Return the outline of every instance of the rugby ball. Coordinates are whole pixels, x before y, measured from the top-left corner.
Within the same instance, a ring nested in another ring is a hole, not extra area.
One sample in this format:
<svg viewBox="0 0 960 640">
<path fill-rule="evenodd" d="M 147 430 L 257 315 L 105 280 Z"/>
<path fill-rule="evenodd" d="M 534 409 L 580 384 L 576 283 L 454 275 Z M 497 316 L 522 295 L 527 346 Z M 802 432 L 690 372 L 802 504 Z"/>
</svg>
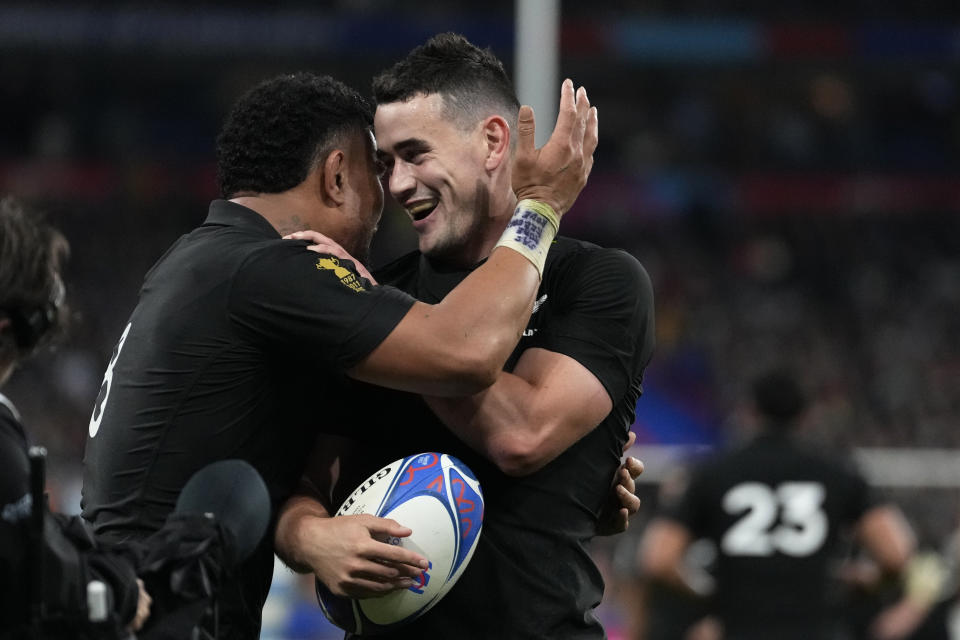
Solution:
<svg viewBox="0 0 960 640">
<path fill-rule="evenodd" d="M 319 603 L 327 620 L 347 631 L 360 634 L 374 634 L 394 629 L 414 620 L 432 608 L 453 586 L 462 574 L 474 552 L 481 532 L 484 503 L 480 485 L 472 471 L 457 458 L 442 453 L 428 452 L 402 458 L 380 469 L 354 490 L 337 511 L 336 516 L 367 514 L 393 519 L 414 532 L 406 538 L 392 538 L 389 542 L 413 550 L 427 558 L 430 566 L 413 586 L 379 597 L 360 599 L 335 596 L 320 581 L 316 582 Z"/>
</svg>

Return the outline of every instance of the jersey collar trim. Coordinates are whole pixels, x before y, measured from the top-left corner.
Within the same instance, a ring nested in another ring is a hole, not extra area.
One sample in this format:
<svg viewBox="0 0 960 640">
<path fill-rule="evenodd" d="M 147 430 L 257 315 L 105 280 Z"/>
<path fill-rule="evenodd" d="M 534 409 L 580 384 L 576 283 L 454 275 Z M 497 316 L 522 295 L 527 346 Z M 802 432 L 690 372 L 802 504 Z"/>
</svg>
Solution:
<svg viewBox="0 0 960 640">
<path fill-rule="evenodd" d="M 19 422 L 21 419 L 20 415 L 15 406 L 6 396 L 0 393 L 0 404 L 6 407 L 11 413 L 15 419 Z"/>
<path fill-rule="evenodd" d="M 247 207 L 225 200 L 214 200 L 210 205 L 208 215 L 204 224 L 241 227 L 269 238 L 280 238 L 279 234 L 265 218 L 255 211 Z"/>
</svg>

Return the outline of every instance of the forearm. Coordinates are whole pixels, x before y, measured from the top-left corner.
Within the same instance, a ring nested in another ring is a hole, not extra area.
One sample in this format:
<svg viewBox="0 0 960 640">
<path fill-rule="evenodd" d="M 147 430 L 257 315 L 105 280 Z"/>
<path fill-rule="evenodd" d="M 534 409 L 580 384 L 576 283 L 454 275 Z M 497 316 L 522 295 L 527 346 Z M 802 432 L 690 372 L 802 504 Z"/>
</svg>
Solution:
<svg viewBox="0 0 960 640">
<path fill-rule="evenodd" d="M 914 535 L 902 512 L 897 508 L 890 505 L 881 505 L 872 509 L 865 514 L 859 523 L 858 536 L 882 571 L 889 574 L 900 574 L 905 570 L 914 552 L 916 544 Z"/>
<path fill-rule="evenodd" d="M 305 556 L 304 550 L 313 525 L 321 518 L 329 518 L 330 514 L 325 506 L 315 498 L 307 495 L 295 495 L 289 499 L 281 509 L 276 528 L 274 543 L 276 554 L 285 564 L 298 573 L 309 573 L 313 571 Z"/>
<path fill-rule="evenodd" d="M 554 457 L 559 451 L 551 453 L 541 449 L 548 424 L 546 417 L 539 415 L 533 385 L 515 375 L 503 374 L 493 386 L 473 396 L 462 398 L 427 397 L 426 402 L 446 426 L 460 439 L 493 462 L 506 473 L 516 475 L 532 472 Z M 530 461 L 530 453 L 537 453 L 539 460 Z"/>
<path fill-rule="evenodd" d="M 519 339 L 532 311 L 533 299 L 539 284 L 538 271 L 526 257 L 510 249 L 496 248 L 486 263 L 471 274 L 437 305 L 415 303 L 408 313 L 379 346 L 348 372 L 350 376 L 373 384 L 411 392 L 442 396 L 464 396 L 480 391 L 493 383 Z"/>
<path fill-rule="evenodd" d="M 494 385 L 471 397 L 454 399 L 428 398 L 428 403 L 446 425 L 465 442 L 492 461 L 506 474 L 519 476 L 535 472 L 555 458 L 599 424 L 612 408 L 612 402 L 599 380 L 580 363 L 566 355 L 540 348 L 524 350 L 512 373 L 501 373 Z"/>
<path fill-rule="evenodd" d="M 426 398 L 427 403 L 438 417 L 456 436 L 496 465 L 506 475 L 518 477 L 532 474 L 548 464 L 599 423 L 598 419 L 567 413 L 561 408 L 551 407 L 535 387 L 521 378 L 503 374 L 496 384 L 484 391 L 468 398 Z"/>
<path fill-rule="evenodd" d="M 469 386 L 465 391 L 472 393 L 493 384 L 519 340 L 532 312 L 534 298 L 540 283 L 539 272 L 528 259 L 509 248 L 498 247 L 493 252 L 487 262 L 468 276 L 439 303 L 423 311 L 429 318 L 433 338 L 427 348 L 438 349 L 437 358 L 467 359 L 466 369 L 476 372 L 480 388 Z"/>
</svg>

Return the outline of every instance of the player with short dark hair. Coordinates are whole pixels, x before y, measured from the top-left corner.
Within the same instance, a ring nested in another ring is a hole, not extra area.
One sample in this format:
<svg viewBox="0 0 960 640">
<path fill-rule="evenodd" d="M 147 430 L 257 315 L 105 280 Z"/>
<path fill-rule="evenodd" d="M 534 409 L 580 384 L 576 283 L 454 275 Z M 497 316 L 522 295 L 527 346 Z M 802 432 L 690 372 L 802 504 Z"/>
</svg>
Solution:
<svg viewBox="0 0 960 640">
<path fill-rule="evenodd" d="M 409 55 L 375 78 L 373 82 L 373 91 L 377 104 L 384 104 L 405 102 L 419 95 L 443 95 L 442 114 L 445 121 L 456 124 L 461 130 L 468 130 L 492 113 L 500 114 L 514 130 L 520 105 L 512 85 L 501 62 L 491 50 L 471 46 L 462 36 L 452 33 L 443 33 L 434 37 L 426 44 L 411 51 Z"/>
<path fill-rule="evenodd" d="M 86 590 L 88 580 L 99 579 L 109 590 L 112 605 L 108 613 L 118 635 L 110 636 L 108 627 L 101 628 L 99 638 L 119 637 L 121 625 L 139 629 L 149 613 L 150 597 L 139 587 L 131 559 L 100 549 L 73 520 L 47 512 L 44 505 L 36 502 L 30 485 L 31 474 L 27 435 L 16 407 L 0 392 L 0 638 L 28 638 L 38 631 L 46 637 L 88 637 Z M 0 200 L 0 388 L 19 363 L 62 332 L 68 313 L 60 272 L 70 249 L 64 236 L 40 216 L 10 197 Z M 38 618 L 43 612 L 51 619 L 45 623 Z M 43 517 L 33 518 L 38 509 Z"/>
<path fill-rule="evenodd" d="M 526 223 L 517 233 L 503 235 L 487 264 L 438 304 L 425 304 L 394 288 L 375 285 L 338 245 L 363 256 L 381 214 L 382 198 L 369 111 L 357 93 L 329 77 L 300 73 L 273 78 L 252 89 L 235 104 L 218 139 L 218 174 L 225 199 L 212 202 L 206 222 L 177 241 L 146 275 L 140 298 L 112 354 L 90 422 L 85 460 L 83 513 L 102 537 L 113 540 L 139 539 L 160 528 L 187 479 L 200 468 L 218 459 L 237 458 L 250 462 L 265 479 L 275 508 L 293 491 L 318 429 L 315 411 L 331 411 L 341 402 L 340 389 L 347 377 L 418 392 L 446 395 L 477 391 L 492 383 L 529 317 L 547 248 L 559 215 L 568 210 L 590 172 L 597 124 L 586 98 L 576 99 L 572 87 L 564 87 L 561 112 L 551 142 L 536 151 L 530 138 L 521 146 L 518 197 L 515 222 Z M 274 563 L 268 538 L 220 594 L 220 637 L 255 638 Z M 370 567 L 392 578 L 418 574 L 426 562 L 420 555 L 379 541 L 371 549 Z M 328 252 L 307 251 L 308 242 L 281 238 L 302 229 L 325 233 Z M 378 518 L 371 526 L 393 536 L 409 535 L 409 530 Z M 532 111 L 524 116 L 533 135 Z M 372 560 L 393 560 L 399 569 Z"/>
<path fill-rule="evenodd" d="M 362 434 L 375 427 L 378 436 L 341 455 L 339 484 L 325 497 L 327 462 L 304 484 L 304 494 L 287 503 L 277 534 L 278 553 L 298 569 L 314 571 L 336 595 L 364 595 L 364 588 L 376 593 L 376 585 L 326 553 L 343 518 L 326 518 L 342 497 L 373 471 L 401 456 L 438 450 L 461 458 L 478 475 L 485 497 L 483 529 L 473 558 L 455 587 L 423 617 L 397 631 L 392 637 L 512 638 L 516 637 L 603 638 L 604 630 L 592 612 L 603 596 L 603 581 L 587 550 L 596 533 L 641 391 L 642 374 L 653 350 L 653 301 L 650 280 L 640 263 L 627 253 L 560 236 L 552 243 L 530 322 L 496 383 L 479 394 L 460 398 L 421 397 L 362 385 L 354 391 L 361 413 L 339 417 Z M 381 269 L 376 276 L 426 301 L 439 301 L 485 263 L 499 235 L 508 227 L 516 199 L 510 188 L 515 133 L 525 131 L 516 116 L 516 100 L 500 61 L 457 34 L 443 34 L 433 38 L 375 79 L 375 131 L 391 194 L 411 217 L 420 249 Z"/>
<path fill-rule="evenodd" d="M 373 124 L 370 104 L 355 91 L 326 77 L 300 72 L 267 80 L 250 90 L 230 112 L 218 137 L 216 147 L 218 183 L 224 198 L 231 198 L 240 193 L 282 193 L 304 182 L 313 166 L 351 136 L 362 134 Z"/>
<path fill-rule="evenodd" d="M 683 495 L 648 526 L 641 549 L 641 567 L 646 576 L 704 595 L 704 589 L 694 587 L 684 568 L 683 556 L 690 542 L 702 537 L 717 544 L 713 606 L 730 640 L 814 640 L 831 637 L 828 604 L 831 561 L 835 561 L 842 532 L 850 527 L 884 572 L 899 573 L 912 552 L 913 537 L 897 507 L 877 503 L 863 477 L 850 464 L 800 442 L 792 436 L 806 407 L 806 398 L 795 376 L 787 370 L 774 370 L 757 378 L 752 387 L 753 404 L 760 423 L 760 432 L 746 444 L 712 458 L 696 468 Z"/>
</svg>

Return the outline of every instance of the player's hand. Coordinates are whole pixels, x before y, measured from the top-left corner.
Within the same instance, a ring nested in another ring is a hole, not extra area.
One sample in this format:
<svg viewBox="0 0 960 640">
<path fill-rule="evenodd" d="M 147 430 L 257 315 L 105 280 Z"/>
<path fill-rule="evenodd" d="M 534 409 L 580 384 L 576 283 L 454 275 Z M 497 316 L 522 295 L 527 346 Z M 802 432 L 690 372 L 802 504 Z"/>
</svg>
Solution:
<svg viewBox="0 0 960 640">
<path fill-rule="evenodd" d="M 535 121 L 532 108 L 526 105 L 520 108 L 518 122 L 518 141 L 512 176 L 512 184 L 518 199 L 535 199 L 549 204 L 560 216 L 570 209 L 586 182 L 593 165 L 593 154 L 598 142 L 598 119 L 596 107 L 591 107 L 585 88 L 581 87 L 575 92 L 573 82 L 567 78 L 562 84 L 559 111 L 556 125 L 550 138 L 542 148 L 536 150 L 534 141 Z"/>
<path fill-rule="evenodd" d="M 393 591 L 410 587 L 428 566 L 426 558 L 417 553 L 383 541 L 408 537 L 412 531 L 393 520 L 365 514 L 335 517 L 311 517 L 307 546 L 299 551 L 318 579 L 326 585 L 334 595 L 361 598 L 380 596 Z"/>
<path fill-rule="evenodd" d="M 322 254 L 326 254 L 335 256 L 341 259 L 350 260 L 354 265 L 357 272 L 364 278 L 368 280 L 371 284 L 376 285 L 376 281 L 364 265 L 350 254 L 340 245 L 330 238 L 318 232 L 311 230 L 293 232 L 283 237 L 283 239 L 306 240 L 312 243 L 306 249 Z"/>
<path fill-rule="evenodd" d="M 629 518 L 638 512 L 641 504 L 640 498 L 635 494 L 636 486 L 635 480 L 643 473 L 644 466 L 641 460 L 628 455 L 617 472 L 613 486 L 613 494 L 604 508 L 601 512 L 598 524 L 598 535 L 614 535 L 626 531 L 629 525 Z M 631 431 L 623 449 L 624 455 L 628 452 L 636 440 L 636 434 Z"/>
<path fill-rule="evenodd" d="M 881 611 L 870 625 L 870 639 L 875 640 L 901 640 L 910 636 L 925 619 L 929 611 L 929 607 L 923 606 L 912 601 L 908 598 L 903 598 L 894 604 Z"/>
<path fill-rule="evenodd" d="M 142 580 L 138 578 L 136 581 L 139 589 L 138 599 L 136 613 L 134 618 L 127 627 L 128 631 L 133 632 L 139 631 L 149 617 L 152 603 L 152 598 L 146 590 L 145 586 Z"/>
</svg>

